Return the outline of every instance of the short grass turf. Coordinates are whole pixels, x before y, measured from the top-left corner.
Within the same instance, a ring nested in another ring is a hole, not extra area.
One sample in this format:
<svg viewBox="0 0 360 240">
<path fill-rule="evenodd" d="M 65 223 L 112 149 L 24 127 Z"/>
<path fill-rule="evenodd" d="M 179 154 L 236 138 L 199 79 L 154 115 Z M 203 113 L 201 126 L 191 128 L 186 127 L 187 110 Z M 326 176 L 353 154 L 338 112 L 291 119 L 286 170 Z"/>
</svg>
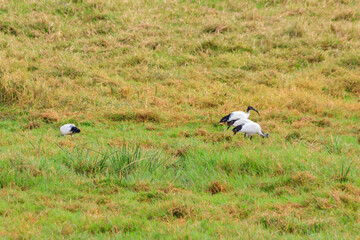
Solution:
<svg viewBox="0 0 360 240">
<path fill-rule="evenodd" d="M 280 239 L 358 239 L 360 234 L 360 161 L 360 77 L 360 59 L 358 50 L 360 46 L 360 2 L 351 0 L 333 1 L 275 1 L 271 0 L 235 1 L 80 1 L 0 1 L 0 237 L 7 238 L 140 239 Z M 261 116 L 251 113 L 251 119 L 260 123 L 264 131 L 270 133 L 270 138 L 264 140 L 257 135 L 250 141 L 218 124 L 222 116 L 234 110 L 245 110 L 249 104 L 258 109 Z M 83 132 L 73 137 L 60 137 L 59 126 L 70 122 L 75 123 Z"/>
</svg>

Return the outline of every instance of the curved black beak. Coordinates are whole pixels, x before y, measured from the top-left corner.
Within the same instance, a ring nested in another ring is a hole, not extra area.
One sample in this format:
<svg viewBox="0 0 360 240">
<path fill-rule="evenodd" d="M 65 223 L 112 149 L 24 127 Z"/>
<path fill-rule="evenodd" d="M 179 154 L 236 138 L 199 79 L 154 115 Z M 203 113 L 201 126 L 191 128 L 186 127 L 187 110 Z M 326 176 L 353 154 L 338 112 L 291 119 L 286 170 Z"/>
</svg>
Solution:
<svg viewBox="0 0 360 240">
<path fill-rule="evenodd" d="M 258 110 L 252 107 L 253 106 L 248 106 L 247 112 L 250 112 L 248 111 L 253 110 L 258 113 L 259 116 L 260 116 L 259 112 L 257 111 Z"/>
</svg>

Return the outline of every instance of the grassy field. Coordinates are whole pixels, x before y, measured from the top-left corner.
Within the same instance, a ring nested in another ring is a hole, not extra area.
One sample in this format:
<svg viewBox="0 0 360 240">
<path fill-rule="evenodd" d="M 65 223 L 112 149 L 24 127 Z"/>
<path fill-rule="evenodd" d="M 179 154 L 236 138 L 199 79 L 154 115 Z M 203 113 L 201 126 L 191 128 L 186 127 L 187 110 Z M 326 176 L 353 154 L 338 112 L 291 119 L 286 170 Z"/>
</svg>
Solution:
<svg viewBox="0 0 360 240">
<path fill-rule="evenodd" d="M 13 239 L 62 238 L 85 239 L 236 239 L 359 239 L 360 233 L 360 2 L 353 0 L 210 0 L 206 1 L 166 0 L 161 1 L 97 0 L 1 0 L 0 8 L 0 237 Z M 239 134 L 234 136 L 217 122 L 230 111 L 245 110 L 249 104 L 258 109 L 261 116 L 252 113 L 250 118 L 260 124 L 271 136 L 266 140 L 256 135 L 251 142 Z M 72 122 L 83 131 L 73 137 L 59 137 L 59 126 Z"/>
</svg>

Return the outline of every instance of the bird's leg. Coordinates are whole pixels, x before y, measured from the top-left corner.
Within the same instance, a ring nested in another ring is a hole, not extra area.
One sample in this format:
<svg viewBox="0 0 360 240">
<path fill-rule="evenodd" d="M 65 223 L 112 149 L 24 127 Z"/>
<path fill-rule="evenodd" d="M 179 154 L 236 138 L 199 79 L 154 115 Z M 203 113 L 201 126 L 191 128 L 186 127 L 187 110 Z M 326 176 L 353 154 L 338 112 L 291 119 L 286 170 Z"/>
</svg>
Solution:
<svg viewBox="0 0 360 240">
<path fill-rule="evenodd" d="M 244 133 L 244 138 L 246 138 L 246 133 Z"/>
<path fill-rule="evenodd" d="M 252 140 L 252 137 L 254 136 L 250 136 L 250 140 Z"/>
</svg>

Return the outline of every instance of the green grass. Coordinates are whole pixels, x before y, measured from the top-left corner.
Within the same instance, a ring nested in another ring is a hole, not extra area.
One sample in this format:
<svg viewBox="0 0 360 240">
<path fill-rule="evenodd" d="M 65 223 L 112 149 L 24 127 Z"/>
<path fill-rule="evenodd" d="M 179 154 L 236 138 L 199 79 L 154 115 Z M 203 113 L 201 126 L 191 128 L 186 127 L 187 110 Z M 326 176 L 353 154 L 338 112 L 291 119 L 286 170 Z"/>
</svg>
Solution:
<svg viewBox="0 0 360 240">
<path fill-rule="evenodd" d="M 216 1 L 142 1 L 43 0 L 39 1 L 2 1 L 0 5 L 0 237 L 12 239 L 33 238 L 108 239 L 355 239 L 359 238 L 360 184 L 360 130 L 358 125 L 360 117 L 359 45 L 360 3 L 351 0 L 333 1 L 236 0 Z M 251 114 L 251 119 L 259 123 L 271 138 L 265 139 L 256 136 L 250 141 L 218 124 L 221 117 L 233 110 L 245 110 L 248 104 L 257 108 L 262 116 Z M 81 133 L 72 137 L 59 137 L 59 126 L 72 122 L 81 129 Z"/>
<path fill-rule="evenodd" d="M 174 238 L 215 238 L 221 236 L 232 238 L 243 236 L 250 238 L 269 238 L 273 237 L 298 238 L 309 237 L 322 238 L 350 236 L 357 236 L 357 218 L 359 190 L 357 181 L 360 173 L 356 167 L 359 151 L 357 139 L 340 135 L 335 142 L 323 135 L 315 146 L 303 141 L 287 140 L 274 133 L 270 139 L 256 138 L 252 141 L 236 138 L 226 138 L 220 141 L 206 141 L 204 137 L 196 134 L 198 126 L 184 127 L 190 136 L 183 136 L 179 129 L 169 128 L 148 131 L 143 124 L 135 124 L 132 131 L 127 130 L 128 124 L 97 124 L 97 128 L 82 126 L 82 134 L 72 138 L 57 137 L 58 129 L 48 124 L 38 129 L 24 130 L 13 121 L 3 121 L 7 126 L 14 125 L 14 132 L 1 130 L 7 141 L 1 149 L 1 193 L 2 231 L 12 237 L 40 237 L 57 236 L 77 238 L 95 237 L 168 238 L 170 233 Z M 223 131 L 216 126 L 208 126 L 208 133 Z M 344 151 L 327 151 L 340 143 Z M 214 182 L 221 186 L 221 191 L 214 190 Z M 20 145 L 15 143 L 24 138 L 28 140 Z M 137 142 L 138 146 L 128 143 Z M 354 150 L 352 156 L 347 153 Z M 226 136 L 232 135 L 227 131 Z"/>
</svg>

